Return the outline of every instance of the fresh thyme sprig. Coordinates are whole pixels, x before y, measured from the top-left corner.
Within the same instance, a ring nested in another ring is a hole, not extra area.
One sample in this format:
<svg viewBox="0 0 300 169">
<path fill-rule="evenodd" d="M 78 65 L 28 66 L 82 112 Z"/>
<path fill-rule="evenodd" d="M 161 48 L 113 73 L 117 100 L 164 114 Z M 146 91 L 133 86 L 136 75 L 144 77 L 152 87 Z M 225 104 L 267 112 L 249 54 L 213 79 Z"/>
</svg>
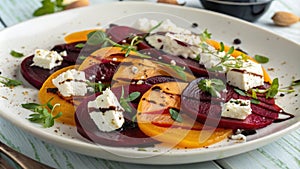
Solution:
<svg viewBox="0 0 300 169">
<path fill-rule="evenodd" d="M 6 87 L 13 87 L 18 86 L 23 84 L 22 81 L 12 79 L 2 76 L 0 76 L 0 83 L 4 84 Z"/>
<path fill-rule="evenodd" d="M 127 98 L 124 97 L 124 88 L 122 85 L 122 88 L 120 100 L 120 104 L 124 109 L 127 112 L 132 112 L 132 109 L 130 105 L 129 106 L 129 102 L 134 101 L 136 99 L 140 96 L 140 92 L 133 92 L 129 94 Z"/>
<path fill-rule="evenodd" d="M 222 80 L 218 79 L 201 79 L 198 84 L 199 89 L 201 89 L 203 91 L 207 92 L 211 94 L 211 96 L 216 97 L 221 97 L 221 96 L 220 92 L 226 88 L 226 86 Z"/>
<path fill-rule="evenodd" d="M 37 123 L 43 124 L 43 127 L 48 128 L 53 126 L 54 124 L 54 120 L 62 116 L 62 112 L 59 112 L 57 115 L 53 116 L 52 114 L 56 107 L 60 106 L 61 105 L 57 103 L 53 105 L 52 106 L 51 101 L 54 99 L 52 98 L 45 104 L 30 103 L 22 104 L 21 106 L 26 109 L 33 111 L 34 113 L 29 115 L 29 116 L 28 120 L 32 122 Z M 49 111 L 50 109 L 50 113 Z"/>
<path fill-rule="evenodd" d="M 235 58 L 230 55 L 234 52 L 234 46 L 230 47 L 228 51 L 227 51 L 223 57 L 220 57 L 220 61 L 220 62 L 211 68 L 207 69 L 210 71 L 214 71 L 212 72 L 218 71 L 222 71 L 224 70 L 223 66 L 225 66 L 227 68 L 241 68 L 243 66 L 243 62 L 248 58 L 244 55 L 240 55 L 242 56 L 240 57 Z M 218 52 L 224 52 L 225 48 L 225 47 L 223 43 L 224 42 L 220 42 L 220 50 L 219 48 Z M 218 58 L 217 54 L 213 54 L 217 56 Z"/>
</svg>

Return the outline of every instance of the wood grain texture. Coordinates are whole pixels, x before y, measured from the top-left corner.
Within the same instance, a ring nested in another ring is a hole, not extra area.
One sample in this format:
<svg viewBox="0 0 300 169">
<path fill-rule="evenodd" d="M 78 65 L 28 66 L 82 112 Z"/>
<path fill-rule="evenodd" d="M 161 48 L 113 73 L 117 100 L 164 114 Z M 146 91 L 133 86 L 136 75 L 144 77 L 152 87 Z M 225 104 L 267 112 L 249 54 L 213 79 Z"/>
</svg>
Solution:
<svg viewBox="0 0 300 169">
<path fill-rule="evenodd" d="M 55 168 L 70 169 L 80 169 L 85 168 L 94 169 L 98 168 L 105 169 L 136 169 L 140 168 L 147 169 L 158 168 L 157 166 L 131 164 L 112 161 L 95 158 L 71 152 L 47 143 L 32 136 L 15 127 L 10 123 L 1 118 L 0 119 L 0 140 L 16 150 L 30 157 Z M 190 169 L 207 168 L 217 169 L 224 168 L 228 169 L 233 168 L 247 168 L 251 169 L 256 168 L 279 169 L 283 168 L 292 169 L 300 168 L 300 128 L 290 134 L 283 137 L 265 146 L 255 150 L 231 157 L 215 161 L 185 165 L 167 166 L 160 166 L 159 168 L 166 169 L 177 169 L 186 168 Z M 272 31 L 296 42 L 300 44 L 300 24 L 296 24 L 289 28 L 274 27 L 270 19 L 274 12 L 281 10 L 292 12 L 300 16 L 300 1 L 296 0 L 275 0 L 272 5 L 268 13 L 267 13 L 259 20 L 255 24 Z M 33 11 L 40 6 L 40 0 L 0 0 L 0 15 L 4 22 L 9 26 L 13 25 L 32 18 Z M 201 5 L 198 0 L 187 0 L 187 6 L 200 7 Z M 90 0 L 92 5 L 94 4 L 108 2 L 104 0 Z M 4 28 L 4 26 L 0 24 L 0 30 Z M 110 0 L 114 1 L 118 0 Z"/>
</svg>

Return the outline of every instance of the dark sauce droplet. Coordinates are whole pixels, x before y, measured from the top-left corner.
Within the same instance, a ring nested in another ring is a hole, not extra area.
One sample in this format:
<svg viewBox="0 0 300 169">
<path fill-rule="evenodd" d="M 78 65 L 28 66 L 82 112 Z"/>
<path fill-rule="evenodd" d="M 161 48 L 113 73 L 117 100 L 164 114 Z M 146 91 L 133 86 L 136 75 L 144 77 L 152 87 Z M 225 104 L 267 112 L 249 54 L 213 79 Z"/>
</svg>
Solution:
<svg viewBox="0 0 300 169">
<path fill-rule="evenodd" d="M 237 45 L 241 44 L 241 40 L 239 38 L 235 38 L 237 39 L 234 39 L 233 44 Z"/>
<path fill-rule="evenodd" d="M 192 28 L 194 28 L 198 27 L 198 24 L 197 23 L 193 23 L 192 26 Z"/>
<path fill-rule="evenodd" d="M 251 135 L 253 135 L 257 133 L 256 130 L 245 130 L 240 133 L 246 136 Z"/>
</svg>

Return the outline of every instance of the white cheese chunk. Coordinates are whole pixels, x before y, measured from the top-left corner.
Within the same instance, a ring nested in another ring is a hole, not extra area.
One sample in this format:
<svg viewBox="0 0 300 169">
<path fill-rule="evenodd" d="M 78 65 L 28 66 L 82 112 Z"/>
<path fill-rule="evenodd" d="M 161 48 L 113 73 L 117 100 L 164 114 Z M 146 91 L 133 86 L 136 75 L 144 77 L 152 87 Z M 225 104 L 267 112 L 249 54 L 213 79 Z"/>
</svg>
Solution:
<svg viewBox="0 0 300 169">
<path fill-rule="evenodd" d="M 170 20 L 168 19 L 164 20 L 163 20 L 160 26 L 153 30 L 151 33 L 158 32 L 165 32 L 182 33 L 189 34 L 192 32 L 188 30 L 177 26 L 177 25 Z M 133 27 L 134 27 L 142 31 L 147 32 L 151 29 L 158 25 L 160 22 L 160 21 L 148 19 L 149 18 L 140 18 L 134 23 Z"/>
<path fill-rule="evenodd" d="M 46 69 L 50 69 L 50 70 L 55 67 L 61 65 L 63 60 L 63 57 L 55 51 L 46 50 L 40 49 L 36 49 L 35 52 L 33 59 L 33 64 L 30 66 L 37 66 Z"/>
<path fill-rule="evenodd" d="M 234 134 L 236 135 L 231 135 L 229 138 L 233 140 L 237 140 L 235 141 L 242 143 L 247 141 L 247 139 L 245 135 L 241 134 Z"/>
<path fill-rule="evenodd" d="M 224 117 L 232 118 L 237 119 L 243 120 L 246 119 L 248 115 L 252 114 L 251 104 L 250 100 L 236 99 L 230 99 L 229 101 L 225 103 L 222 107 L 222 111 L 221 116 Z"/>
<path fill-rule="evenodd" d="M 89 110 L 94 110 L 90 112 L 89 113 L 89 114 L 91 118 L 95 123 L 99 130 L 103 131 L 104 132 L 108 132 L 116 130 L 122 127 L 122 126 L 125 121 L 123 114 L 124 110 L 121 106 L 113 92 L 108 88 L 100 95 L 93 101 L 88 102 L 88 106 Z"/>
<path fill-rule="evenodd" d="M 86 74 L 82 71 L 77 71 L 76 69 L 72 69 L 62 73 L 52 80 L 53 84 L 57 87 L 60 93 L 61 94 L 65 97 L 76 96 L 84 96 L 87 92 L 87 85 L 85 75 Z"/>
<path fill-rule="evenodd" d="M 198 47 L 199 43 L 201 42 L 200 37 L 194 34 L 184 34 L 180 33 L 176 34 L 172 33 L 166 33 L 165 35 L 155 34 L 149 35 L 146 39 L 148 43 L 152 46 L 157 49 L 160 49 L 165 52 L 173 55 L 182 56 L 185 58 L 191 58 L 193 59 L 197 57 L 202 51 L 202 49 Z"/>
<path fill-rule="evenodd" d="M 264 84 L 264 78 L 262 69 L 261 65 L 252 61 L 248 60 L 249 61 L 244 62 L 242 67 L 240 68 L 232 69 L 227 72 L 227 83 L 231 85 L 239 88 L 246 91 L 252 88 L 260 86 Z"/>
<path fill-rule="evenodd" d="M 146 37 L 146 40 L 148 43 L 149 44 L 153 47 L 159 50 L 160 48 L 161 50 L 164 44 L 165 36 L 163 35 L 157 34 L 153 34 L 151 35 Z"/>
</svg>

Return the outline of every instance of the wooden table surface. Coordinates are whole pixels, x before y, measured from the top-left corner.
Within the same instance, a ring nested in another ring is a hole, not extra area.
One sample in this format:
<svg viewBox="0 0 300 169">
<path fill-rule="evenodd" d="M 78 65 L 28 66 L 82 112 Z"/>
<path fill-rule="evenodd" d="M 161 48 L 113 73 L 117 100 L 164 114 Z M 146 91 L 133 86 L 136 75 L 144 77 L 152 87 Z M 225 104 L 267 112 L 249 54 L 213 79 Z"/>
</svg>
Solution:
<svg viewBox="0 0 300 169">
<path fill-rule="evenodd" d="M 16 150 L 36 160 L 55 168 L 70 169 L 80 169 L 87 168 L 92 169 L 96 168 L 107 169 L 124 169 L 128 168 L 133 169 L 144 168 L 142 169 L 159 168 L 169 169 L 184 168 L 194 169 L 203 168 L 210 168 L 215 169 L 226 168 L 247 168 L 251 169 L 268 168 L 272 169 L 281 168 L 300 169 L 300 129 L 297 130 L 265 146 L 252 151 L 227 158 L 199 163 L 183 165 L 169 166 L 158 166 L 131 164 L 112 161 L 95 158 L 79 154 L 66 150 L 57 147 L 40 140 L 28 134 L 17 128 L 10 123 L 1 118 L 0 119 L 0 140 Z M 294 25 L 286 28 L 281 27 L 277 27 L 272 24 L 271 17 L 275 11 L 287 11 L 292 12 L 300 16 L 300 0 L 275 0 L 268 11 L 264 16 L 254 23 L 255 24 L 279 34 L 300 44 L 300 23 Z M 27 20 L 33 18 L 32 14 L 34 10 L 40 6 L 40 0 L 0 0 L 0 12 L 1 20 L 0 29 L 4 29 L 13 25 Z M 199 0 L 187 0 L 187 6 L 198 7 L 202 8 Z M 99 3 L 108 3 L 114 0 L 90 0 L 91 5 Z"/>
</svg>

